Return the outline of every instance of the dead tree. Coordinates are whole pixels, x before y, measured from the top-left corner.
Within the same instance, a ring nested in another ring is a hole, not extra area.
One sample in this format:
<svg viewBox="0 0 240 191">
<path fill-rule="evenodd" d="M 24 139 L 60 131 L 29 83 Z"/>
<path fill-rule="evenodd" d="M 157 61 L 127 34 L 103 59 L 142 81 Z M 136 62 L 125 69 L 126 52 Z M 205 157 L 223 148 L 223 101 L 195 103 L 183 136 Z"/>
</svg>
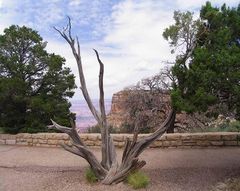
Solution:
<svg viewBox="0 0 240 191">
<path fill-rule="evenodd" d="M 80 78 L 81 90 L 90 110 L 97 121 L 101 129 L 101 138 L 102 142 L 101 146 L 102 154 L 102 158 L 101 163 L 84 143 L 78 133 L 77 133 L 74 121 L 71 128 L 60 125 L 53 121 L 49 128 L 54 128 L 66 133 L 70 136 L 72 143 L 72 147 L 64 144 L 61 146 L 66 150 L 85 159 L 89 164 L 91 168 L 97 177 L 99 181 L 105 184 L 109 185 L 114 183 L 118 183 L 124 180 L 128 175 L 130 173 L 139 169 L 143 167 L 147 163 L 144 161 L 139 161 L 139 155 L 155 140 L 162 135 L 171 124 L 174 119 L 173 111 L 170 111 L 169 115 L 165 121 L 155 132 L 148 136 L 140 139 L 138 139 L 138 128 L 136 127 L 134 131 L 133 140 L 128 139 L 126 140 L 121 163 L 119 164 L 116 157 L 116 153 L 112 138 L 109 132 L 109 127 L 106 118 L 105 106 L 104 101 L 103 78 L 104 70 L 104 66 L 101 60 L 100 60 L 98 52 L 94 50 L 96 54 L 98 62 L 100 66 L 99 79 L 99 86 L 100 96 L 99 100 L 100 110 L 97 110 L 93 104 L 88 92 L 83 71 L 81 58 L 80 51 L 80 46 L 78 38 L 73 38 L 71 32 L 71 21 L 69 17 L 69 21 L 67 27 L 60 31 L 59 29 L 55 28 L 59 33 L 67 42 L 70 46 L 73 54 L 77 63 Z"/>
</svg>

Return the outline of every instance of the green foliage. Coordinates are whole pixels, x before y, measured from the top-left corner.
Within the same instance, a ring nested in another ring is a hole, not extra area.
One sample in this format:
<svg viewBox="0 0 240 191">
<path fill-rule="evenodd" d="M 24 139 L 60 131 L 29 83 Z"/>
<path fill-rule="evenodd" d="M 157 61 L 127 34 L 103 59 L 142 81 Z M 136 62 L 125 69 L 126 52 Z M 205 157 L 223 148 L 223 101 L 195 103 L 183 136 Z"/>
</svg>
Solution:
<svg viewBox="0 0 240 191">
<path fill-rule="evenodd" d="M 226 123 L 228 122 L 224 123 L 223 123 L 216 127 L 210 127 L 206 129 L 199 130 L 199 129 L 196 131 L 193 132 L 200 132 L 198 131 L 203 132 L 240 132 L 240 121 L 234 121 L 236 122 Z"/>
<path fill-rule="evenodd" d="M 0 126 L 4 127 L 3 130 L 7 133 L 29 132 L 30 133 L 47 131 L 46 125 L 50 124 L 50 118 L 51 118 L 64 125 L 69 125 L 69 117 L 76 117 L 69 111 L 70 105 L 67 98 L 72 97 L 74 93 L 73 90 L 75 88 L 74 77 L 69 68 L 64 67 L 65 59 L 58 55 L 47 53 L 45 49 L 46 44 L 37 32 L 25 26 L 21 27 L 13 25 L 4 30 L 4 34 L 0 36 Z"/>
<path fill-rule="evenodd" d="M 101 128 L 98 124 L 96 125 L 95 125 L 87 129 L 88 131 L 88 133 L 101 133 Z M 111 126 L 109 126 L 109 132 L 115 134 L 113 133 L 118 133 L 117 129 Z"/>
<path fill-rule="evenodd" d="M 240 117 L 240 62 L 240 42 L 239 38 L 240 24 L 240 8 L 232 8 L 228 7 L 224 4 L 221 8 L 212 7 L 211 3 L 207 2 L 202 8 L 200 12 L 200 20 L 193 20 L 191 13 L 187 12 L 183 13 L 177 12 L 174 13 L 175 24 L 166 29 L 163 34 L 164 38 L 168 40 L 170 45 L 176 49 L 181 49 L 176 58 L 176 62 L 173 68 L 172 67 L 173 74 L 177 81 L 173 86 L 173 90 L 171 93 L 174 108 L 179 111 L 184 110 L 188 112 L 202 111 L 206 111 L 210 105 L 217 104 L 226 104 L 229 111 L 235 112 L 238 118 Z"/>
<path fill-rule="evenodd" d="M 120 133 L 133 133 L 134 131 L 134 125 L 132 124 L 128 124 L 130 123 L 126 122 L 124 123 L 118 128 L 117 132 Z M 145 127 L 147 126 L 143 127 L 142 127 L 139 129 L 138 130 L 139 133 L 144 133 L 142 134 L 146 133 L 150 133 L 154 132 L 154 129 L 153 128 Z"/>
<path fill-rule="evenodd" d="M 138 172 L 135 172 L 131 174 L 127 177 L 127 183 L 135 189 L 146 188 L 149 184 L 149 178 L 142 172 L 136 171 Z"/>
<path fill-rule="evenodd" d="M 239 177 L 237 178 L 231 178 L 226 180 L 226 181 L 218 183 L 216 186 L 212 187 L 210 191 L 239 191 L 240 189 L 240 179 Z"/>
<path fill-rule="evenodd" d="M 85 172 L 85 177 L 88 183 L 92 184 L 97 182 L 98 180 L 92 169 L 89 167 Z"/>
</svg>

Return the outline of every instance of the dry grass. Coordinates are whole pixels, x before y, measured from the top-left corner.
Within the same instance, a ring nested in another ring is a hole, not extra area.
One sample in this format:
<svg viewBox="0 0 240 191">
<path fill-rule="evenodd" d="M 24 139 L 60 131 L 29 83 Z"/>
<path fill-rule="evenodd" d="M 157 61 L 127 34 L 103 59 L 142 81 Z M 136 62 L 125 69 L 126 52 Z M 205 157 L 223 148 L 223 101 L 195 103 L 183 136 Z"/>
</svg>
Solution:
<svg viewBox="0 0 240 191">
<path fill-rule="evenodd" d="M 228 179 L 224 182 L 219 183 L 214 187 L 210 190 L 213 191 L 240 191 L 240 177 L 238 178 L 234 178 Z"/>
</svg>

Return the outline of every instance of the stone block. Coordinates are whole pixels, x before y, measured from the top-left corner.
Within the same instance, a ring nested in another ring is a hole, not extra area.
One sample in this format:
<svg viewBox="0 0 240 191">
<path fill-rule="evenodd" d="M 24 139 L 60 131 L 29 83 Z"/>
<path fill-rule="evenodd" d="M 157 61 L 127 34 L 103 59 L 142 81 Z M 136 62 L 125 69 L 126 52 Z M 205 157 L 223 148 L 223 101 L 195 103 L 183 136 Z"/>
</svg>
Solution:
<svg viewBox="0 0 240 191">
<path fill-rule="evenodd" d="M 189 149 L 193 147 L 191 146 L 186 146 L 180 145 L 182 146 L 178 146 L 178 148 L 183 149 Z"/>
<path fill-rule="evenodd" d="M 217 133 L 210 133 L 212 134 L 207 134 L 206 136 L 206 140 L 213 141 L 220 141 L 221 139 L 221 134 Z"/>
<path fill-rule="evenodd" d="M 23 138 L 26 139 L 32 138 L 32 134 L 27 133 L 23 133 Z"/>
<path fill-rule="evenodd" d="M 151 134 L 139 134 L 138 136 L 139 138 L 143 138 L 149 136 Z"/>
<path fill-rule="evenodd" d="M 16 142 L 25 142 L 25 139 L 21 138 L 16 138 Z"/>
<path fill-rule="evenodd" d="M 17 135 L 16 133 L 16 138 L 23 138 L 25 133 L 18 133 Z"/>
<path fill-rule="evenodd" d="M 88 134 L 87 138 L 88 136 L 87 140 L 93 141 L 97 141 L 98 139 L 98 135 L 94 134 Z"/>
<path fill-rule="evenodd" d="M 49 139 L 49 141 L 48 139 L 46 143 L 50 145 L 57 145 L 58 141 L 59 140 L 53 139 Z M 40 143 L 41 143 L 41 142 L 40 141 Z"/>
<path fill-rule="evenodd" d="M 195 133 L 193 134 L 192 135 L 192 139 L 195 140 L 206 140 L 206 134 L 200 133 Z"/>
<path fill-rule="evenodd" d="M 38 143 L 39 142 L 41 144 L 47 144 L 47 140 L 45 139 L 39 139 Z"/>
<path fill-rule="evenodd" d="M 123 138 L 124 141 L 128 139 L 131 140 L 133 139 L 133 134 L 120 134 L 124 137 Z"/>
<path fill-rule="evenodd" d="M 6 144 L 9 145 L 15 145 L 16 144 L 16 140 L 10 139 L 11 140 L 6 140 Z"/>
<path fill-rule="evenodd" d="M 2 145 L 6 144 L 6 141 L 2 139 L 0 139 L 0 145 Z"/>
<path fill-rule="evenodd" d="M 101 144 L 101 142 L 102 141 L 98 140 L 96 141 L 95 141 L 94 145 L 97 146 L 99 146 L 100 148 Z"/>
<path fill-rule="evenodd" d="M 5 134 L 1 134 L 1 139 L 10 140 L 16 140 L 16 135 Z"/>
<path fill-rule="evenodd" d="M 237 134 L 224 134 L 226 135 L 222 135 L 222 140 L 227 141 L 237 141 Z"/>
<path fill-rule="evenodd" d="M 156 141 L 151 144 L 150 147 L 151 148 L 156 148 L 164 146 L 163 145 L 163 141 L 156 140 Z"/>
<path fill-rule="evenodd" d="M 181 140 L 191 140 L 191 135 L 189 134 L 184 134 L 181 136 Z"/>
<path fill-rule="evenodd" d="M 207 140 L 203 141 L 197 141 L 197 146 L 202 146 L 203 147 L 210 146 L 210 142 Z"/>
<path fill-rule="evenodd" d="M 57 144 L 55 145 L 60 145 L 65 144 L 65 140 L 57 140 Z M 49 139 L 48 141 L 50 141 Z"/>
<path fill-rule="evenodd" d="M 32 140 L 33 144 L 36 144 L 40 141 L 38 139 L 34 139 Z"/>
<path fill-rule="evenodd" d="M 69 136 L 70 135 L 68 135 L 64 133 L 64 134 L 61 135 L 61 139 L 65 140 L 69 140 L 70 139 Z M 82 138 L 82 137 L 81 136 L 81 138 Z"/>
<path fill-rule="evenodd" d="M 33 139 L 31 138 L 27 138 L 29 139 L 26 139 L 27 144 L 28 143 L 32 143 Z"/>
<path fill-rule="evenodd" d="M 124 146 L 124 142 L 117 142 L 116 147 L 121 148 L 125 147 Z"/>
<path fill-rule="evenodd" d="M 181 135 L 178 133 L 174 134 L 169 134 L 165 135 L 166 139 L 166 140 L 170 141 L 174 141 L 179 140 L 181 139 Z"/>
<path fill-rule="evenodd" d="M 30 145 L 26 142 L 18 142 L 17 145 L 26 146 Z"/>
<path fill-rule="evenodd" d="M 170 145 L 173 146 L 178 146 L 182 145 L 182 141 L 180 140 L 176 141 L 170 141 Z"/>
<path fill-rule="evenodd" d="M 54 138 L 58 140 L 61 140 L 62 138 L 62 134 L 64 133 L 55 133 Z"/>
<path fill-rule="evenodd" d="M 40 147 L 49 147 L 49 145 L 47 144 L 40 144 Z"/>
<path fill-rule="evenodd" d="M 237 146 L 238 144 L 238 142 L 236 141 L 224 141 L 224 145 L 229 146 Z"/>
<path fill-rule="evenodd" d="M 65 140 L 64 143 L 69 146 L 72 146 L 72 142 L 69 140 Z"/>
<path fill-rule="evenodd" d="M 166 135 L 164 135 L 160 137 L 156 140 L 162 140 L 160 141 L 166 140 Z"/>
<path fill-rule="evenodd" d="M 214 146 L 223 146 L 224 144 L 224 142 L 222 141 L 211 141 L 210 144 Z"/>
<path fill-rule="evenodd" d="M 182 140 L 182 145 L 185 146 L 191 146 L 196 145 L 196 141 L 189 139 L 191 140 Z"/>
<path fill-rule="evenodd" d="M 88 138 L 87 134 L 81 134 L 80 137 L 83 141 L 86 141 Z"/>
<path fill-rule="evenodd" d="M 163 141 L 162 144 L 164 147 L 168 147 L 171 146 L 171 142 L 169 141 Z"/>
<path fill-rule="evenodd" d="M 54 137 L 54 133 L 46 133 L 45 138 L 48 139 L 53 139 Z"/>
<path fill-rule="evenodd" d="M 94 141 L 87 141 L 86 144 L 88 146 L 94 146 L 95 145 Z"/>
<path fill-rule="evenodd" d="M 32 134 L 32 138 L 45 139 L 46 139 L 46 137 L 47 133 L 35 133 L 37 134 Z"/>
<path fill-rule="evenodd" d="M 124 139 L 123 135 L 119 134 L 120 135 L 113 135 L 113 141 L 119 142 L 124 141 Z"/>
</svg>

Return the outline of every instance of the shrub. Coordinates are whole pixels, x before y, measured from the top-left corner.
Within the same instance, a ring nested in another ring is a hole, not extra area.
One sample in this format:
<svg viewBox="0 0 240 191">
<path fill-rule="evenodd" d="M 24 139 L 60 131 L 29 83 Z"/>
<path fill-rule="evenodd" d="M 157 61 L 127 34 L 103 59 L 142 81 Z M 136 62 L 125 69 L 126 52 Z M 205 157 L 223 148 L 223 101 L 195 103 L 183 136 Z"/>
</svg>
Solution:
<svg viewBox="0 0 240 191">
<path fill-rule="evenodd" d="M 92 169 L 89 167 L 85 172 L 85 177 L 88 183 L 92 184 L 93 183 L 97 182 L 98 180 Z"/>
<path fill-rule="evenodd" d="M 202 130 L 196 129 L 192 130 L 191 132 L 195 133 L 196 132 L 240 132 L 240 121 L 235 121 L 233 122 L 227 123 L 223 123 L 216 127 L 209 127 L 205 129 L 200 129 Z"/>
<path fill-rule="evenodd" d="M 227 179 L 226 181 L 218 183 L 218 184 L 213 187 L 212 188 L 210 191 L 239 191 L 240 189 L 240 178 L 230 178 L 232 179 Z"/>
<path fill-rule="evenodd" d="M 101 129 L 98 124 L 93 126 L 92 126 L 87 129 L 88 133 L 101 133 Z M 109 132 L 115 134 L 113 133 L 118 133 L 116 129 L 117 128 L 115 128 L 111 126 L 109 126 Z"/>
<path fill-rule="evenodd" d="M 127 183 L 135 189 L 146 188 L 148 186 L 149 182 L 149 178 L 142 172 L 136 171 L 138 172 L 135 172 L 131 174 L 127 177 Z"/>
<path fill-rule="evenodd" d="M 134 125 L 132 124 L 130 124 L 126 122 L 122 124 L 118 130 L 120 133 L 133 133 L 134 131 Z M 152 133 L 154 129 L 150 127 L 142 127 L 138 129 L 139 133 Z"/>
</svg>

